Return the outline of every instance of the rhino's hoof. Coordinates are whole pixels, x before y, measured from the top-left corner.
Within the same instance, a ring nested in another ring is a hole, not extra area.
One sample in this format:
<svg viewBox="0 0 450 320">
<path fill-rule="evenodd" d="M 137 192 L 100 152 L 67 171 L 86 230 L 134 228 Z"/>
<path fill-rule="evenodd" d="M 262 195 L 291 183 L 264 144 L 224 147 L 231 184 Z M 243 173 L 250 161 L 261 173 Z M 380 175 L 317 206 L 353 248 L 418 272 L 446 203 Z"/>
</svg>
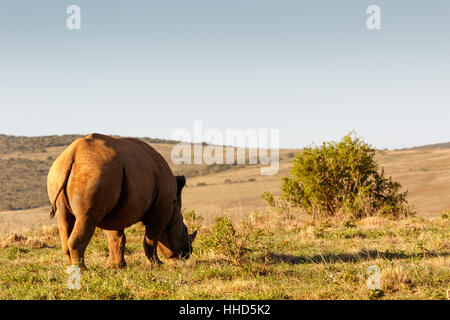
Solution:
<svg viewBox="0 0 450 320">
<path fill-rule="evenodd" d="M 118 264 L 116 263 L 108 263 L 107 266 L 109 267 L 117 270 L 126 268 L 127 266 L 126 262 L 125 261 Z"/>
<path fill-rule="evenodd" d="M 151 259 L 153 260 L 149 260 L 149 261 L 151 265 L 154 265 L 159 266 L 164 264 L 158 259 L 154 260 L 156 259 Z"/>
</svg>

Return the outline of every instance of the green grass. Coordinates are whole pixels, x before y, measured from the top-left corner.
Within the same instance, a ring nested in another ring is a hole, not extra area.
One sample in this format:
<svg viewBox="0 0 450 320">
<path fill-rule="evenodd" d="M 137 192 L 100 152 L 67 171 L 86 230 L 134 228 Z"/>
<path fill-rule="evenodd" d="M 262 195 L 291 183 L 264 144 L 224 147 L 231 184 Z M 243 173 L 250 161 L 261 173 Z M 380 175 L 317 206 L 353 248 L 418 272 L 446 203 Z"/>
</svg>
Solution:
<svg viewBox="0 0 450 320">
<path fill-rule="evenodd" d="M 375 217 L 357 221 L 349 226 L 341 221 L 329 221 L 323 225 L 295 219 L 287 219 L 279 213 L 269 212 L 252 215 L 244 222 L 233 221 L 235 232 L 229 240 L 246 248 L 245 252 L 229 250 L 211 245 L 215 232 L 221 232 L 221 237 L 228 237 L 220 228 L 201 225 L 197 222 L 200 232 L 195 243 L 193 256 L 188 261 L 168 261 L 163 259 L 164 265 L 158 266 L 149 264 L 144 255 L 142 245 L 143 225 L 136 225 L 126 230 L 127 238 L 126 256 L 128 267 L 122 270 L 116 270 L 106 267 L 107 247 L 103 233 L 98 229 L 86 252 L 87 271 L 81 272 L 81 290 L 68 290 L 65 258 L 62 254 L 55 229 L 35 232 L 24 237 L 5 238 L 0 245 L 0 290 L 0 299 L 448 299 L 450 284 L 450 224 L 448 219 L 409 218 L 398 221 Z M 381 268 L 381 291 L 369 290 L 366 285 L 366 270 L 372 264 Z M 240 260 L 232 254 L 241 254 Z"/>
</svg>

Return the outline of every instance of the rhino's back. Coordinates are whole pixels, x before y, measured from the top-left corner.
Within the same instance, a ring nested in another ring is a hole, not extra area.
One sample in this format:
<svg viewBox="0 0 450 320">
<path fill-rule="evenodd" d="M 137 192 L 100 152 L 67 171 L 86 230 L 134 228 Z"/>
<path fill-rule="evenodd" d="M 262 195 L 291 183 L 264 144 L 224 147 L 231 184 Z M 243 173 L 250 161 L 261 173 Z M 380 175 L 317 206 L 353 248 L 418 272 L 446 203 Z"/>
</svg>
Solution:
<svg viewBox="0 0 450 320">
<path fill-rule="evenodd" d="M 67 192 L 70 205 L 74 215 L 81 214 L 98 215 L 99 227 L 106 229 L 120 230 L 141 220 L 151 206 L 155 194 L 160 193 L 176 197 L 176 182 L 170 169 L 164 158 L 149 145 L 139 140 L 130 138 L 118 138 L 97 134 L 91 134 L 86 137 L 76 140 L 60 157 L 55 163 L 54 167 L 62 168 L 72 154 L 73 160 L 73 166 L 67 186 Z"/>
<path fill-rule="evenodd" d="M 176 181 L 165 159 L 154 149 L 148 144 L 137 139 L 129 138 L 116 138 L 97 134 L 93 134 L 86 137 L 96 141 L 102 148 L 111 149 L 114 155 L 113 161 L 119 162 L 121 166 L 121 179 L 120 183 L 116 183 L 111 187 L 115 190 L 120 188 L 120 196 L 114 206 L 103 219 L 99 227 L 106 229 L 118 229 L 129 226 L 141 220 L 146 213 L 150 208 L 154 199 L 157 194 L 161 197 L 176 198 Z M 101 159 L 108 159 L 104 154 Z"/>
</svg>

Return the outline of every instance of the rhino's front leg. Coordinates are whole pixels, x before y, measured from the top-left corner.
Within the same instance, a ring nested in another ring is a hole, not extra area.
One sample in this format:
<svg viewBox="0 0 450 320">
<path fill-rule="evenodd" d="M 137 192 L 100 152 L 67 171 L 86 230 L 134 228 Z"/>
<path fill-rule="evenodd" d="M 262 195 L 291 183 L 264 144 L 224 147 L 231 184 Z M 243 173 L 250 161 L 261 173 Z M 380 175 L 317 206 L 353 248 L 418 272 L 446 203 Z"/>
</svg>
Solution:
<svg viewBox="0 0 450 320">
<path fill-rule="evenodd" d="M 147 225 L 146 228 L 144 240 L 144 250 L 146 255 L 148 259 L 151 263 L 162 264 L 158 257 L 157 252 L 158 243 L 162 230 L 152 230 Z"/>
</svg>

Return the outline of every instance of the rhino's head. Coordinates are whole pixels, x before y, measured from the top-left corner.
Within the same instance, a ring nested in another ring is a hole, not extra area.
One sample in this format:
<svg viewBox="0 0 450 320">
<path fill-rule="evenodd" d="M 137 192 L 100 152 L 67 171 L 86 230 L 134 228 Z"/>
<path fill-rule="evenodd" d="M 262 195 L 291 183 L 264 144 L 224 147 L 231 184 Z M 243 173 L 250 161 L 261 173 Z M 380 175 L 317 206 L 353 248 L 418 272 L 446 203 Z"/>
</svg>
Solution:
<svg viewBox="0 0 450 320">
<path fill-rule="evenodd" d="M 192 244 L 197 234 L 197 230 L 193 234 L 189 234 L 187 227 L 184 223 L 181 211 L 182 202 L 181 199 L 181 192 L 186 183 L 186 179 L 185 176 L 176 176 L 177 186 L 177 199 L 174 204 L 174 211 L 170 221 L 158 244 L 158 250 L 167 258 L 183 258 L 187 259 L 191 254 L 193 249 Z"/>
</svg>

